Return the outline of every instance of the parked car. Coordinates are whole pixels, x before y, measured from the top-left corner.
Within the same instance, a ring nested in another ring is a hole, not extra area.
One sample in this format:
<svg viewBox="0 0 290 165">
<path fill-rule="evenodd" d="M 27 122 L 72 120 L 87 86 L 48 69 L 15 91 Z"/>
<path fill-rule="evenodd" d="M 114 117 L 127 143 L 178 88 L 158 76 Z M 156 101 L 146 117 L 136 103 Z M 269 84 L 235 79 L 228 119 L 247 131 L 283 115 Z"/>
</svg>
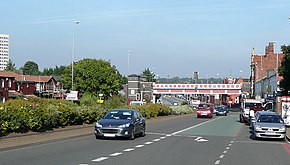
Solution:
<svg viewBox="0 0 290 165">
<path fill-rule="evenodd" d="M 223 115 L 223 116 L 227 116 L 228 112 L 228 107 L 223 105 L 219 106 L 216 106 L 215 108 L 215 112 L 216 116 Z"/>
<path fill-rule="evenodd" d="M 282 118 L 281 115 L 274 112 L 268 111 L 263 111 L 256 113 L 255 118 L 252 124 L 253 126 L 253 135 L 254 139 L 261 138 L 275 138 L 284 140 L 286 135 L 286 127 Z"/>
<path fill-rule="evenodd" d="M 134 139 L 136 135 L 145 136 L 146 124 L 145 118 L 137 111 L 136 110 L 122 109 L 116 109 L 109 111 L 106 115 L 97 122 L 95 126 L 95 136 L 96 138 L 111 137 L 109 138 L 118 137 L 123 137 L 131 139 Z"/>
<path fill-rule="evenodd" d="M 214 104 L 210 103 L 200 103 L 197 107 L 196 112 L 197 118 L 202 117 L 208 117 L 212 118 L 213 116 L 214 108 Z"/>
</svg>

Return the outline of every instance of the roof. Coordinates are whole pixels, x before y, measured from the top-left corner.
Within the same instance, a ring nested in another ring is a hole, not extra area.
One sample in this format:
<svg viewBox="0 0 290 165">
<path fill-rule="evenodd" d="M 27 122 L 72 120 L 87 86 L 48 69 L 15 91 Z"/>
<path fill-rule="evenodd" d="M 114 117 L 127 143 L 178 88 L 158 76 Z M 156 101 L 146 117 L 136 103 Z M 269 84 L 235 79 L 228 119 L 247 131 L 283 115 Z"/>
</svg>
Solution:
<svg viewBox="0 0 290 165">
<path fill-rule="evenodd" d="M 10 71 L 0 71 L 0 77 L 16 77 L 19 75 L 17 73 Z"/>
</svg>

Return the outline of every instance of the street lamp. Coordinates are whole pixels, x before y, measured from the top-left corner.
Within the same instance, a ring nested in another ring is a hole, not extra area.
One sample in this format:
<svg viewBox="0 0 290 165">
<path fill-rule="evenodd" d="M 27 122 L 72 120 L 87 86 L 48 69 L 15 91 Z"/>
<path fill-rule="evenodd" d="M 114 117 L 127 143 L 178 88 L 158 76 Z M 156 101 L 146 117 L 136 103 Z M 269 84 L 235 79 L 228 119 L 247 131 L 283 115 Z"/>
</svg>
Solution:
<svg viewBox="0 0 290 165">
<path fill-rule="evenodd" d="M 129 94 L 129 80 L 130 66 L 130 54 L 133 52 L 131 51 L 133 50 L 129 49 L 128 54 L 128 69 L 127 73 L 128 71 L 127 76 L 127 103 L 129 104 L 130 103 Z"/>
<path fill-rule="evenodd" d="M 73 39 L 72 52 L 72 92 L 74 89 L 74 61 L 75 47 L 74 49 L 75 45 L 74 47 L 75 44 L 75 40 L 74 42 L 75 38 L 75 31 L 74 33 L 75 29 L 75 25 L 80 23 L 78 22 L 80 21 L 75 20 L 73 23 L 73 37 L 72 41 Z"/>
<path fill-rule="evenodd" d="M 275 90 L 274 93 L 275 91 L 277 95 L 278 89 L 278 70 L 279 56 L 277 49 L 277 41 L 272 41 L 273 45 L 274 44 L 276 51 L 276 66 L 275 71 L 276 77 Z M 274 53 L 275 55 L 275 52 Z"/>
<path fill-rule="evenodd" d="M 128 52 L 128 71 L 127 76 L 129 76 L 130 70 L 130 56 L 132 52 L 131 48 Z"/>
</svg>

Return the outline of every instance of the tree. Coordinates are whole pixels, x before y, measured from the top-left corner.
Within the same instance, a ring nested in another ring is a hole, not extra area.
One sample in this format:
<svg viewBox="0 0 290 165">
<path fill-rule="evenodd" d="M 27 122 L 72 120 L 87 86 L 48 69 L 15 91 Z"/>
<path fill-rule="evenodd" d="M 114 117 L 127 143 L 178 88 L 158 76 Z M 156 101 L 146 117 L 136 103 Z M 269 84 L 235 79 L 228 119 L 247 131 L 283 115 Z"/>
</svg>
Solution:
<svg viewBox="0 0 290 165">
<path fill-rule="evenodd" d="M 282 95 L 290 95 L 289 93 L 290 89 L 290 46 L 283 45 L 281 48 L 282 51 L 285 56 L 283 59 L 279 68 L 279 76 L 282 76 L 283 78 L 280 82 L 279 86 L 282 90 Z"/>
<path fill-rule="evenodd" d="M 24 66 L 19 69 L 22 70 L 24 75 L 39 75 L 40 73 L 39 69 L 38 68 L 38 64 L 34 63 L 36 62 L 31 61 L 27 61 L 24 65 Z"/>
<path fill-rule="evenodd" d="M 103 60 L 89 59 L 84 59 L 74 63 L 74 90 L 77 90 L 80 94 L 89 93 L 98 97 L 99 94 L 103 94 L 105 98 L 107 98 L 112 95 L 117 93 L 122 87 L 122 77 L 114 66 L 111 66 L 111 63 Z M 65 89 L 72 89 L 71 78 L 71 72 L 72 68 L 71 65 L 65 68 L 65 72 L 62 76 L 61 81 L 63 82 Z"/>
<path fill-rule="evenodd" d="M 142 74 L 147 77 L 147 81 L 150 82 L 155 82 L 155 78 L 154 80 L 155 76 L 154 72 L 150 71 L 149 68 L 145 68 L 145 69 Z"/>
<path fill-rule="evenodd" d="M 5 70 L 8 71 L 16 71 L 17 70 L 15 66 L 15 62 L 14 64 L 13 62 L 10 58 L 9 61 Z"/>
<path fill-rule="evenodd" d="M 55 68 L 45 68 L 42 73 L 42 75 L 48 75 L 57 76 L 61 76 L 64 72 L 66 67 L 64 66 L 59 66 L 61 67 L 56 66 Z"/>
</svg>

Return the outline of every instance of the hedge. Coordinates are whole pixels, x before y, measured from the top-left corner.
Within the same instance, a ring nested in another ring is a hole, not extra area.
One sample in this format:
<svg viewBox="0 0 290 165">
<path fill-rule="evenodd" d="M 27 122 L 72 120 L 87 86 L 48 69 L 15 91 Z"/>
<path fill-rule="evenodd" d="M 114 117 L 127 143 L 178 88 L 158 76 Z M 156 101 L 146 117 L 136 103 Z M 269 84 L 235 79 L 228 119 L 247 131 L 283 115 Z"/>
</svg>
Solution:
<svg viewBox="0 0 290 165">
<path fill-rule="evenodd" d="M 95 104 L 85 105 L 85 103 L 88 103 L 88 98 L 79 105 L 67 100 L 54 100 L 35 98 L 10 100 L 4 103 L 0 104 L 0 135 L 6 135 L 13 132 L 41 131 L 51 130 L 55 128 L 69 126 L 69 125 L 86 124 L 91 124 L 95 122 L 101 118 L 108 110 L 112 109 L 123 108 L 134 109 L 140 112 L 144 116 L 148 119 L 152 117 L 162 116 L 174 114 L 188 113 L 192 112 L 187 108 L 179 108 L 182 110 L 177 110 L 176 107 L 171 108 L 167 106 L 159 104 L 148 104 L 140 106 L 127 106 L 124 98 L 118 97 L 112 97 L 103 104 Z"/>
</svg>

